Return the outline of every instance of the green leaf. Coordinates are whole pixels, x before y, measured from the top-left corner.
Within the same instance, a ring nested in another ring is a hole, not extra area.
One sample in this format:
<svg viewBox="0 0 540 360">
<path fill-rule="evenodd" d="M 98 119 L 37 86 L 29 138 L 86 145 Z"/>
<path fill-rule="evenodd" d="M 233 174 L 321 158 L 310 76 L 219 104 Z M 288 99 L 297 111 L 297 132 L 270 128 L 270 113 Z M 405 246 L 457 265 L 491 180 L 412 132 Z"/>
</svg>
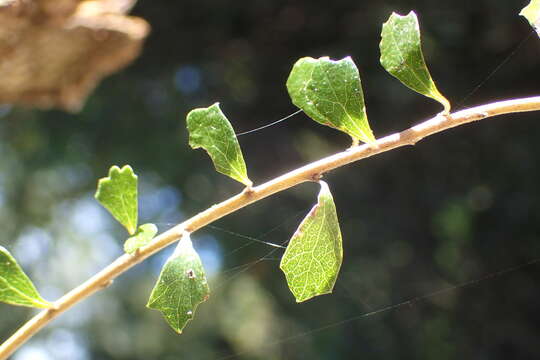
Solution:
<svg viewBox="0 0 540 360">
<path fill-rule="evenodd" d="M 540 37 L 540 0 L 531 0 L 528 6 L 524 7 L 520 13 L 520 15 L 526 18 L 536 31 Z"/>
<path fill-rule="evenodd" d="M 0 246 L 0 301 L 14 305 L 24 306 L 40 308 L 49 308 L 53 305 L 42 298 L 31 281 L 10 253 L 4 247 Z"/>
<path fill-rule="evenodd" d="M 368 122 L 359 73 L 354 61 L 349 57 L 337 61 L 331 60 L 327 57 L 317 59 L 306 57 L 297 61 L 293 67 L 286 84 L 292 102 L 314 120 L 322 124 L 335 128 L 348 134 L 354 139 L 368 143 L 376 141 Z"/>
<path fill-rule="evenodd" d="M 167 322 L 176 332 L 181 333 L 188 321 L 192 319 L 198 305 L 208 299 L 210 291 L 207 282 L 204 269 L 200 259 L 193 247 L 189 234 L 185 233 L 174 252 L 163 267 L 157 283 L 151 294 L 147 307 L 161 311 Z"/>
<path fill-rule="evenodd" d="M 218 103 L 216 103 L 207 108 L 200 108 L 192 110 L 187 116 L 187 126 L 189 133 L 189 144 L 193 149 L 202 148 L 207 151 L 212 160 L 217 171 L 230 177 L 248 186 L 253 185 L 248 177 L 245 162 L 235 133 L 230 123 L 221 110 Z"/>
<path fill-rule="evenodd" d="M 125 227 L 130 235 L 134 235 L 137 229 L 138 215 L 137 190 L 137 177 L 129 165 L 125 165 L 121 170 L 117 165 L 110 168 L 108 177 L 103 178 L 99 180 L 97 190 L 95 197 L 112 215 L 117 220 Z"/>
<path fill-rule="evenodd" d="M 445 112 L 449 113 L 451 106 L 448 100 L 440 93 L 430 75 L 423 56 L 421 45 L 419 23 L 415 13 L 412 11 L 406 16 L 402 16 L 393 12 L 388 21 L 382 26 L 382 39 L 380 43 L 381 56 L 380 61 L 382 65 L 388 72 L 399 80 L 408 87 L 417 92 L 433 99 L 441 103 L 444 107 Z"/>
<path fill-rule="evenodd" d="M 155 224 L 150 223 L 139 226 L 136 233 L 125 241 L 124 246 L 124 251 L 129 254 L 133 254 L 136 250 L 143 246 L 148 245 L 155 236 L 158 230 Z"/>
<path fill-rule="evenodd" d="M 338 275 L 343 258 L 342 239 L 334 202 L 326 182 L 320 181 L 321 188 L 318 198 L 318 202 L 301 223 L 289 243 L 279 266 L 285 274 L 289 287 L 298 302 L 302 302 L 316 296 L 331 293 Z"/>
</svg>

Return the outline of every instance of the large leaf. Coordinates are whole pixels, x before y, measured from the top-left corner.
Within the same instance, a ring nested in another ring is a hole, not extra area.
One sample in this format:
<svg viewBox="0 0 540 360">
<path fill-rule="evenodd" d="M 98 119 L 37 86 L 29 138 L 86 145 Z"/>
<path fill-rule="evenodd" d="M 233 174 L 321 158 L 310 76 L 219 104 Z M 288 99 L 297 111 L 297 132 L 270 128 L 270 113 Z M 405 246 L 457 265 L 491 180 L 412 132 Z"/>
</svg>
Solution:
<svg viewBox="0 0 540 360">
<path fill-rule="evenodd" d="M 316 58 L 304 57 L 295 63 L 287 81 L 287 88 L 292 102 L 314 120 L 322 124 L 335 128 L 348 134 L 355 139 L 368 143 L 375 140 L 368 122 L 359 73 L 355 64 L 350 56 L 338 61 L 331 60 L 327 57 Z"/>
<path fill-rule="evenodd" d="M 42 298 L 31 281 L 10 253 L 4 247 L 0 246 L 0 301 L 14 305 L 42 308 L 47 308 L 51 307 L 51 304 Z"/>
<path fill-rule="evenodd" d="M 445 112 L 449 112 L 451 107 L 449 101 L 440 93 L 431 77 L 425 62 L 421 46 L 419 23 L 415 13 L 412 10 L 408 15 L 404 16 L 394 13 L 390 17 L 387 22 L 383 24 L 380 45 L 381 56 L 380 61 L 382 65 L 389 73 L 397 78 L 406 86 L 417 92 L 433 99 L 441 103 L 444 107 Z"/>
<path fill-rule="evenodd" d="M 289 287 L 298 302 L 302 302 L 316 296 L 332 292 L 336 280 L 341 266 L 343 256 L 342 239 L 335 206 L 332 196 L 326 183 L 320 180 L 321 187 L 317 203 L 301 223 L 289 243 L 279 266 L 285 274 Z"/>
<path fill-rule="evenodd" d="M 137 249 L 148 244 L 155 236 L 158 230 L 155 224 L 150 223 L 139 226 L 136 233 L 125 241 L 124 246 L 124 251 L 129 254 L 133 254 Z"/>
<path fill-rule="evenodd" d="M 209 289 L 203 266 L 199 257 L 193 247 L 189 235 L 185 233 L 174 252 L 165 264 L 162 270 L 157 283 L 152 292 L 148 302 L 147 307 L 161 311 L 166 321 L 176 332 L 181 333 L 188 321 L 192 319 L 198 305 L 206 300 L 209 296 Z"/>
<path fill-rule="evenodd" d="M 189 144 L 193 149 L 202 148 L 207 151 L 212 160 L 217 171 L 230 177 L 248 186 L 253 185 L 248 177 L 245 162 L 235 133 L 230 123 L 221 110 L 218 103 L 216 103 L 207 108 L 200 108 L 192 110 L 187 116 L 187 126 L 189 133 Z"/>
<path fill-rule="evenodd" d="M 529 4 L 525 7 L 524 7 L 520 13 L 520 15 L 524 16 L 529 22 L 531 24 L 538 34 L 540 37 L 540 0 L 531 0 Z"/>
<path fill-rule="evenodd" d="M 97 190 L 95 197 L 113 216 L 117 220 L 125 227 L 130 235 L 134 235 L 137 229 L 138 215 L 137 188 L 137 177 L 129 165 L 125 165 L 121 170 L 117 165 L 110 168 L 108 177 L 103 178 L 99 180 Z"/>
</svg>

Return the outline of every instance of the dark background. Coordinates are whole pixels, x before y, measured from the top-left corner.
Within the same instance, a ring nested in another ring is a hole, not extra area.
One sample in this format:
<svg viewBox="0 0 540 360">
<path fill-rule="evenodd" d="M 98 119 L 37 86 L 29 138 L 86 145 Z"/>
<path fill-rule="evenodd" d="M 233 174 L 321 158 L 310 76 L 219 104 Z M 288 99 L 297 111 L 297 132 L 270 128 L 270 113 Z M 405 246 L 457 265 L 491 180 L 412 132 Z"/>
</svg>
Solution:
<svg viewBox="0 0 540 360">
<path fill-rule="evenodd" d="M 192 235 L 209 273 L 212 294 L 182 335 L 175 335 L 158 313 L 144 307 L 163 262 L 172 249 L 167 249 L 117 279 L 113 286 L 71 309 L 28 342 L 13 358 L 17 360 L 158 359 L 221 359 L 231 354 L 240 359 L 540 359 L 540 263 L 519 267 L 540 257 L 539 190 L 540 129 L 538 112 L 492 118 L 430 137 L 413 147 L 402 148 L 339 169 L 324 176 L 333 192 L 341 223 L 345 258 L 334 293 L 297 305 L 277 265 L 283 251 L 242 238 L 239 233 L 275 243 L 286 242 L 316 199 L 317 185 L 305 184 L 248 207 Z M 140 1 L 132 13 L 148 20 L 153 29 L 140 58 L 130 67 L 102 82 L 80 114 L 0 107 L 0 243 L 12 251 L 47 299 L 56 299 L 119 256 L 126 233 L 93 199 L 96 182 L 113 165 L 130 164 L 139 175 L 140 222 L 155 222 L 161 231 L 242 190 L 242 186 L 215 171 L 206 153 L 189 149 L 184 117 L 190 109 L 218 101 L 238 132 L 258 127 L 295 111 L 284 85 L 293 63 L 302 56 L 352 56 L 360 69 L 370 123 L 377 137 L 400 131 L 441 111 L 440 105 L 405 88 L 383 70 L 378 61 L 381 25 L 393 10 L 403 14 L 414 8 L 420 18 L 425 56 L 439 89 L 458 108 L 504 99 L 538 95 L 540 40 L 531 34 L 531 26 L 517 14 L 528 1 L 195 1 Z M 316 124 L 302 114 L 274 127 L 239 138 L 252 180 L 259 183 L 350 145 L 348 136 Z M 5 339 L 35 311 L 0 304 L 0 338 Z M 505 60 L 504 64 L 472 96 L 466 96 Z M 362 315 L 417 298 L 414 302 L 372 315 Z"/>
</svg>

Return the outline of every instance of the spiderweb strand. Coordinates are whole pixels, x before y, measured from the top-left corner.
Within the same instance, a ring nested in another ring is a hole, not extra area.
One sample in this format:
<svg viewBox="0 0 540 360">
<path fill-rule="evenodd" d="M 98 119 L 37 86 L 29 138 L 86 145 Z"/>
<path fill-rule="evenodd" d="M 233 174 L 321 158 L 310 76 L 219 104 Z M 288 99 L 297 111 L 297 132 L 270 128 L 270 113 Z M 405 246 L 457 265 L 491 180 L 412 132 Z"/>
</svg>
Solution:
<svg viewBox="0 0 540 360">
<path fill-rule="evenodd" d="M 473 280 L 454 286 L 446 288 L 418 297 L 372 311 L 337 322 L 333 323 L 299 334 L 273 342 L 268 345 L 277 345 L 282 343 L 291 341 L 322 331 L 339 326 L 368 317 L 395 310 L 407 305 L 412 306 L 417 303 L 442 294 L 471 286 L 487 280 L 492 279 L 540 262 L 540 258 L 520 265 L 505 269 L 488 275 L 482 278 Z M 285 248 L 285 246 L 261 240 L 261 239 L 245 235 L 231 231 L 212 225 L 207 226 L 211 228 L 238 237 L 249 240 L 250 241 L 233 250 L 224 256 L 229 255 L 255 243 L 261 243 L 275 248 L 264 256 L 254 261 L 222 271 L 222 273 L 227 273 L 240 269 L 240 270 L 220 283 L 219 289 L 234 278 L 250 269 L 261 262 L 267 260 L 279 260 L 279 258 L 268 258 L 281 248 Z M 508 56 L 504 59 L 468 94 L 459 102 L 456 108 L 460 108 L 473 95 L 493 77 L 524 45 L 535 31 L 533 29 L 514 49 Z M 280 119 L 260 127 L 250 130 L 235 134 L 241 136 L 253 133 L 270 127 L 278 124 L 302 112 L 302 110 L 298 110 Z M 219 360 L 231 359 L 247 353 L 243 352 L 219 358 Z M 282 223 L 261 236 L 263 237 L 272 232 L 283 225 Z"/>
<path fill-rule="evenodd" d="M 472 280 L 453 286 L 444 288 L 427 294 L 394 304 L 386 306 L 382 308 L 355 316 L 317 328 L 272 342 L 266 344 L 266 346 L 273 346 L 292 341 L 326 330 L 365 318 L 381 314 L 390 311 L 399 309 L 405 306 L 411 307 L 422 301 L 447 293 L 472 286 L 485 281 L 494 279 L 532 265 L 540 263 L 540 258 L 536 258 L 525 263 L 500 270 L 489 274 L 481 278 Z M 236 358 L 247 353 L 245 350 L 244 352 L 233 354 L 218 358 L 217 360 L 224 360 Z"/>
<path fill-rule="evenodd" d="M 297 221 L 300 217 L 300 215 L 304 214 L 307 210 L 302 210 L 297 213 L 291 217 L 288 218 L 278 225 L 263 233 L 255 238 L 248 236 L 236 232 L 213 226 L 209 226 L 216 230 L 224 232 L 237 237 L 245 239 L 250 240 L 244 244 L 224 255 L 223 257 L 227 257 L 236 252 L 254 244 L 255 243 L 262 243 L 273 247 L 280 248 L 286 248 L 282 245 L 288 241 L 286 241 L 281 245 L 269 242 L 266 242 L 260 239 L 265 237 L 292 221 Z"/>
<path fill-rule="evenodd" d="M 237 272 L 223 280 L 219 280 L 218 284 L 214 285 L 216 291 L 217 290 L 223 288 L 227 284 L 241 274 L 251 269 L 256 265 L 264 261 L 269 260 L 275 260 L 275 258 L 267 258 L 273 254 L 280 248 L 274 248 L 268 253 L 264 256 L 256 260 L 246 264 L 232 268 L 224 271 L 226 272 L 230 272 L 240 268 Z"/>
<path fill-rule="evenodd" d="M 302 110 L 297 110 L 297 111 L 282 118 L 278 120 L 263 126 L 247 131 L 235 134 L 237 135 L 235 136 L 240 136 L 256 132 L 263 129 L 273 126 L 290 118 L 302 112 Z"/>
<path fill-rule="evenodd" d="M 258 259 L 243 265 L 238 266 L 225 270 L 220 271 L 223 273 L 228 273 L 233 271 L 239 269 L 236 273 L 223 280 L 219 281 L 219 284 L 216 284 L 216 290 L 221 288 L 237 277 L 241 274 L 249 270 L 255 266 L 263 261 L 271 261 L 280 260 L 279 258 L 275 258 L 269 257 L 272 255 L 278 250 L 286 247 L 284 246 L 290 239 L 286 239 L 281 245 L 273 244 L 274 246 L 278 245 L 262 257 Z M 290 222 L 298 220 L 301 215 L 305 213 L 305 210 L 302 210 L 295 215 L 287 219 L 280 224 L 276 226 L 259 236 L 258 242 L 263 242 L 260 239 L 282 227 Z M 236 233 L 226 230 L 230 234 L 251 240 L 251 241 L 243 245 L 229 253 L 223 256 L 225 257 L 233 253 L 254 243 L 253 238 L 245 236 L 241 234 Z"/>
<path fill-rule="evenodd" d="M 286 246 L 281 245 L 261 240 L 261 238 L 276 230 L 289 220 L 286 220 L 285 222 L 275 227 L 264 233 L 258 237 L 253 237 L 239 233 L 219 227 L 212 225 L 207 225 L 206 227 L 240 238 L 245 239 L 249 241 L 239 247 L 224 255 L 224 257 L 228 256 L 233 253 L 244 248 L 253 244 L 254 243 L 259 243 L 278 248 L 286 248 Z M 162 222 L 155 225 L 161 225 L 165 226 L 176 225 L 176 223 L 168 223 Z"/>
<path fill-rule="evenodd" d="M 223 232 L 232 235 L 245 239 L 252 241 L 250 242 L 255 242 L 278 248 L 285 248 L 285 246 L 284 246 L 270 242 L 265 241 L 258 238 L 253 237 L 234 232 L 229 230 L 212 225 L 207 225 L 209 228 Z"/>
<path fill-rule="evenodd" d="M 469 287 L 477 284 L 518 270 L 534 264 L 540 263 L 540 257 L 526 263 L 501 270 L 490 274 L 481 278 L 438 290 L 428 294 L 410 299 L 396 304 L 386 306 L 382 308 L 320 327 L 267 344 L 267 345 L 275 345 L 296 340 L 303 337 L 365 318 L 377 315 L 407 306 L 412 306 L 419 302 L 453 291 Z M 279 258 L 268 258 L 281 248 L 286 248 L 284 245 L 288 240 L 281 245 L 231 231 L 212 225 L 208 225 L 208 227 L 222 232 L 248 240 L 250 241 L 225 255 L 227 256 L 254 243 L 261 243 L 275 248 L 264 256 L 254 261 L 222 271 L 222 273 L 228 273 L 240 269 L 240 270 L 220 283 L 219 288 L 241 274 L 247 271 L 259 263 L 266 260 L 279 260 Z M 494 76 L 524 45 L 534 32 L 533 29 L 499 65 L 498 65 L 468 94 L 459 102 L 456 108 L 460 108 L 463 104 Z M 253 133 L 270 127 L 278 124 L 302 112 L 302 110 L 298 110 L 280 119 L 260 127 L 250 130 L 235 134 L 241 136 Z M 219 358 L 218 360 L 232 359 L 245 354 L 248 352 L 242 352 Z M 263 237 L 281 227 L 286 221 L 259 237 Z"/>
<path fill-rule="evenodd" d="M 455 106 L 456 109 L 460 109 L 470 97 L 476 93 L 483 86 L 512 58 L 516 55 L 516 54 L 523 46 L 535 32 L 534 28 L 529 34 L 524 37 L 521 41 L 508 56 L 499 63 L 487 76 L 484 80 L 483 80 L 468 94 Z"/>
<path fill-rule="evenodd" d="M 240 250 L 256 243 L 261 243 L 273 247 L 271 251 L 258 259 L 245 264 L 232 267 L 233 268 L 226 269 L 219 271 L 223 274 L 227 274 L 236 271 L 238 271 L 225 279 L 218 280 L 218 283 L 213 286 L 213 291 L 219 290 L 239 275 L 249 270 L 258 264 L 264 261 L 277 261 L 281 258 L 271 257 L 277 250 L 286 248 L 285 244 L 289 241 L 289 239 L 285 240 L 281 245 L 270 242 L 267 242 L 261 239 L 267 236 L 290 222 L 299 220 L 300 216 L 307 212 L 305 210 L 301 210 L 294 215 L 289 217 L 278 225 L 270 229 L 257 237 L 257 238 L 245 235 L 212 225 L 207 225 L 207 227 L 244 239 L 248 240 L 246 243 L 228 253 L 223 255 L 224 258 Z M 165 226 L 174 225 L 176 223 L 170 223 L 162 222 L 156 224 Z"/>
</svg>

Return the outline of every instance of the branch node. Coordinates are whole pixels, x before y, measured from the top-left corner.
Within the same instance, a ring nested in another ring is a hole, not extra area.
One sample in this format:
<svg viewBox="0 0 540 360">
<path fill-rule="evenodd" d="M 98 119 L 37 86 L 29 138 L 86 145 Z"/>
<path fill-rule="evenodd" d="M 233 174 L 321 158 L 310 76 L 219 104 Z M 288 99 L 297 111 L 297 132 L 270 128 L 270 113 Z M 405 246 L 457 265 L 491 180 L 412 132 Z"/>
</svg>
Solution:
<svg viewBox="0 0 540 360">
<path fill-rule="evenodd" d="M 446 110 L 440 111 L 442 112 L 437 113 L 436 117 L 444 117 L 446 120 L 451 121 L 453 119 L 449 110 L 444 109 Z"/>
<path fill-rule="evenodd" d="M 315 182 L 319 182 L 323 177 L 323 174 L 321 173 L 316 173 L 312 175 L 310 180 Z"/>
<path fill-rule="evenodd" d="M 112 285 L 113 284 L 113 280 L 111 279 L 112 280 L 108 280 L 102 283 L 100 286 L 101 289 L 104 289 Z"/>
<path fill-rule="evenodd" d="M 379 145 L 376 141 L 372 141 L 374 142 L 367 143 L 368 147 L 372 150 L 377 150 L 379 149 Z"/>
<path fill-rule="evenodd" d="M 249 196 L 253 194 L 254 192 L 254 190 L 252 184 L 250 184 L 246 186 L 242 192 L 243 195 Z"/>
</svg>

